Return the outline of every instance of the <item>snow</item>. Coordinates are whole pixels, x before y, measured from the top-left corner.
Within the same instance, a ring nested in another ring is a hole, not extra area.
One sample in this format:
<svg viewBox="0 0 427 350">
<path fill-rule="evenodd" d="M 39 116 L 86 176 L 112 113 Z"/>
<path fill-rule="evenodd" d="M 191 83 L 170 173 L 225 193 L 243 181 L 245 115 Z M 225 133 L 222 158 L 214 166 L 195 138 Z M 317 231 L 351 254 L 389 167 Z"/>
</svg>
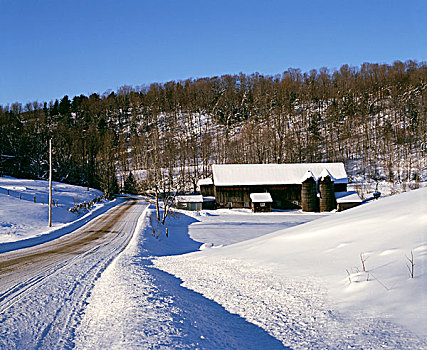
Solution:
<svg viewBox="0 0 427 350">
<path fill-rule="evenodd" d="M 303 177 L 302 176 L 301 183 L 302 183 L 311 178 L 315 180 L 316 182 L 316 179 L 312 172 L 309 170 L 307 170 Z"/>
<path fill-rule="evenodd" d="M 273 201 L 270 194 L 268 193 L 251 193 L 250 196 L 251 201 L 255 203 L 259 203 L 263 202 L 265 203 L 269 203 L 273 202 Z"/>
<path fill-rule="evenodd" d="M 203 245 L 188 236 L 188 227 L 198 222 L 197 218 L 212 218 L 182 211 L 170 218 L 169 237 L 165 238 L 164 231 L 157 239 L 153 237 L 151 226 L 155 215 L 153 209 L 149 209 L 139 222 L 140 234 L 136 234 L 124 252 L 116 258 L 97 281 L 87 301 L 87 306 L 83 313 L 81 322 L 77 328 L 74 344 L 77 349 L 134 349 L 138 348 L 153 349 L 283 349 L 283 345 L 263 329 L 249 322 L 240 316 L 227 311 L 219 304 L 199 294 L 181 286 L 181 281 L 173 276 L 153 267 L 153 258 L 166 255 L 187 253 L 203 247 L 213 247 L 213 243 Z M 250 216 L 246 213 L 236 213 L 239 218 Z"/>
<path fill-rule="evenodd" d="M 327 168 L 323 169 L 319 176 L 319 179 L 323 181 L 324 180 L 328 177 L 333 181 L 335 181 L 335 179 L 327 169 L 325 169 Z"/>
<path fill-rule="evenodd" d="M 109 203 L 103 201 L 94 205 L 91 210 L 84 208 L 74 213 L 68 210 L 77 204 L 91 201 L 102 196 L 102 192 L 100 191 L 83 187 L 53 182 L 53 201 L 59 204 L 52 207 L 52 227 L 48 228 L 48 181 L 19 179 L 8 177 L 0 177 L 0 252 L 8 251 L 38 244 L 51 240 L 76 229 L 96 216 L 101 214 L 120 201 Z"/>
<path fill-rule="evenodd" d="M 299 163 L 297 164 L 216 164 L 212 165 L 213 179 L 215 186 L 251 185 L 295 184 L 301 184 L 301 180 L 305 177 L 307 171 L 311 171 L 315 178 L 319 178 L 322 171 L 326 168 L 334 178 L 336 183 L 348 183 L 347 176 L 343 163 Z"/>
<path fill-rule="evenodd" d="M 426 264 L 427 248 L 425 232 L 427 225 L 427 188 L 414 191 L 376 201 L 308 223 L 239 243 L 219 248 L 183 255 L 158 257 L 153 263 L 156 267 L 181 279 L 185 287 L 195 291 L 225 307 L 229 312 L 237 314 L 264 329 L 285 345 L 298 349 L 307 348 L 427 348 L 427 305 L 425 299 L 427 283 Z M 409 278 L 406 264 L 412 250 L 415 260 L 415 279 Z M 240 221 L 240 231 L 257 230 Z M 362 270 L 361 257 L 365 260 L 366 272 Z M 197 224 L 190 224 L 188 233 L 193 237 L 192 227 Z M 205 226 L 202 234 L 209 236 Z M 231 225 L 227 229 L 232 236 Z M 211 233 L 215 237 L 215 225 Z"/>
<path fill-rule="evenodd" d="M 335 192 L 335 196 L 337 203 L 362 203 L 362 199 L 359 196 L 356 191 L 349 191 L 345 192 Z"/>
<path fill-rule="evenodd" d="M 0 296 L 2 334 L 0 345 L 14 344 L 21 348 L 54 347 L 85 349 L 188 348 L 215 349 L 277 349 L 287 347 L 295 349 L 379 349 L 427 349 L 426 261 L 427 187 L 409 192 L 369 202 L 340 213 L 305 213 L 299 210 L 279 211 L 253 214 L 249 209 L 225 209 L 194 212 L 176 210 L 167 220 L 168 238 L 164 227 L 157 225 L 154 208 L 150 207 L 141 214 L 146 205 L 140 202 L 132 213 L 132 221 L 118 222 L 135 232 L 128 246 L 119 254 L 130 236 L 125 235 L 111 247 L 103 243 L 86 254 L 74 256 L 68 264 L 47 269 L 47 275 L 41 275 L 20 294 L 5 306 L 9 296 L 3 292 Z M 22 200 L 1 194 L 1 220 L 5 220 L 3 202 L 16 200 L 7 214 L 18 222 Z M 415 278 L 409 278 L 407 265 L 412 252 L 415 262 Z M 31 189 L 31 183 L 17 182 L 9 186 Z M 26 201 L 33 206 L 48 207 Z"/>
<path fill-rule="evenodd" d="M 81 317 L 94 284 L 114 258 L 127 246 L 134 232 L 139 217 L 147 205 L 140 201 L 131 207 L 127 204 L 113 208 L 107 213 L 113 218 L 119 214 L 125 212 L 126 217 L 108 226 L 106 217 L 99 217 L 81 229 L 47 244 L 20 251 L 0 254 L 1 267 L 6 267 L 6 272 L 2 271 L 0 287 L 0 349 L 74 349 L 75 330 L 81 322 Z M 8 259 L 14 260 L 21 254 L 27 253 L 33 254 L 31 263 L 25 265 L 22 263 L 19 269 L 7 270 Z M 109 233 L 99 235 L 91 242 L 85 241 L 80 245 L 75 243 L 78 237 L 87 237 L 97 231 L 104 231 L 107 227 L 112 229 Z M 40 258 L 47 252 L 49 259 Z M 87 250 L 82 248 L 87 245 Z M 66 252 L 59 254 L 61 250 Z"/>
</svg>

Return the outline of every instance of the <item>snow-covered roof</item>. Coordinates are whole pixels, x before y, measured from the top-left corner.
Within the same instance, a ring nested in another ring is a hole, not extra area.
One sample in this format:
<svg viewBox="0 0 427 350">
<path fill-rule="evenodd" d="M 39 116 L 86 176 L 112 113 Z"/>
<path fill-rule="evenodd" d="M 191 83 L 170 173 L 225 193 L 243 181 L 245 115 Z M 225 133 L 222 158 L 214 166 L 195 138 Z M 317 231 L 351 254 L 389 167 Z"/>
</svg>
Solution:
<svg viewBox="0 0 427 350">
<path fill-rule="evenodd" d="M 212 166 L 213 174 L 213 181 L 216 186 L 251 185 L 264 185 L 287 184 L 301 184 L 304 177 L 309 170 L 317 180 L 320 176 L 322 171 L 326 168 L 336 182 L 334 183 L 348 183 L 347 175 L 343 163 L 295 163 L 293 164 L 224 164 Z"/>
<path fill-rule="evenodd" d="M 316 179 L 313 174 L 310 170 L 307 170 L 307 171 L 301 180 L 301 183 L 305 182 L 306 180 L 311 178 L 315 180 L 316 182 Z"/>
<path fill-rule="evenodd" d="M 205 185 L 212 185 L 213 183 L 213 182 L 212 178 L 206 178 L 204 179 L 199 179 L 197 184 L 198 186 Z"/>
<path fill-rule="evenodd" d="M 328 169 L 324 168 L 326 169 L 323 169 L 319 177 L 319 179 L 323 181 L 326 177 L 328 177 L 333 181 L 335 181 L 335 179 L 332 175 L 328 170 Z"/>
<path fill-rule="evenodd" d="M 202 203 L 203 201 L 203 196 L 201 195 L 180 195 L 182 196 L 177 196 L 176 199 L 177 202 L 198 203 Z"/>
<path fill-rule="evenodd" d="M 346 192 L 337 192 L 336 191 L 335 196 L 337 203 L 360 203 L 363 201 L 362 200 L 359 196 L 356 191 L 350 191 Z"/>
<path fill-rule="evenodd" d="M 251 193 L 250 196 L 251 201 L 254 203 L 259 203 L 263 202 L 264 203 L 268 203 L 273 201 L 271 196 L 270 193 Z"/>
</svg>

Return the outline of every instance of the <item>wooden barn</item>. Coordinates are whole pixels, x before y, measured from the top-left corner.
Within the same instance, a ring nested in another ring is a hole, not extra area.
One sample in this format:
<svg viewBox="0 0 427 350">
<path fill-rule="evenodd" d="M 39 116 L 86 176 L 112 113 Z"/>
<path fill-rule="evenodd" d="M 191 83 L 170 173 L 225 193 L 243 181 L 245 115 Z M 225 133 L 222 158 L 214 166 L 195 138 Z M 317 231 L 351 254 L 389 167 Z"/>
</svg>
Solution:
<svg viewBox="0 0 427 350">
<path fill-rule="evenodd" d="M 330 207 L 335 200 L 333 193 L 347 191 L 348 178 L 343 163 L 303 163 L 301 164 L 225 164 L 212 166 L 213 178 L 213 189 L 216 202 L 218 207 L 229 208 L 251 208 L 250 193 L 270 193 L 272 200 L 272 208 L 283 209 L 291 209 L 302 208 L 307 211 L 316 211 L 318 206 L 317 194 L 321 185 L 320 178 L 322 173 L 328 175 L 329 183 L 322 185 L 324 201 L 334 198 L 328 202 L 330 210 L 335 209 Z M 308 206 L 303 206 L 302 195 L 309 201 Z M 303 181 L 307 182 L 304 193 L 303 189 Z M 310 176 L 306 177 L 309 172 Z"/>
<path fill-rule="evenodd" d="M 198 185 L 200 189 L 200 193 L 201 193 L 203 197 L 213 197 L 214 195 L 214 187 L 212 178 L 207 178 L 203 179 L 200 179 L 197 184 Z"/>
</svg>

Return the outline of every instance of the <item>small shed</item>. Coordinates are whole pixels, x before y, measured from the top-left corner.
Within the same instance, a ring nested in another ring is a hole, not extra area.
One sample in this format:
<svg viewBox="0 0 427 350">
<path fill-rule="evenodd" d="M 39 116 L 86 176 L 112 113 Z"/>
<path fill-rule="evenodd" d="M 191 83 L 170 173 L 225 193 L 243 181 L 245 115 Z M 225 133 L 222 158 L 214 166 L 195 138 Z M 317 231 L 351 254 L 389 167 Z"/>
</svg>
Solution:
<svg viewBox="0 0 427 350">
<path fill-rule="evenodd" d="M 216 204 L 215 197 L 209 196 L 207 197 L 203 197 L 203 209 L 216 209 Z"/>
<path fill-rule="evenodd" d="M 273 201 L 271 196 L 270 193 L 251 193 L 250 195 L 251 203 L 251 207 L 253 212 L 271 212 L 272 208 L 272 203 Z"/>
<path fill-rule="evenodd" d="M 210 197 L 214 196 L 214 186 L 212 178 L 207 178 L 203 179 L 199 179 L 198 183 L 196 184 L 198 185 L 200 189 L 200 193 L 205 197 Z"/>
<path fill-rule="evenodd" d="M 337 204 L 337 211 L 341 211 L 355 207 L 361 204 L 362 200 L 359 196 L 356 191 L 349 191 L 345 192 L 336 192 L 335 195 L 336 200 Z"/>
<path fill-rule="evenodd" d="M 202 210 L 203 206 L 203 199 L 202 195 L 180 195 L 182 196 L 178 196 L 175 198 L 176 208 L 181 209 L 193 211 L 198 211 Z"/>
</svg>

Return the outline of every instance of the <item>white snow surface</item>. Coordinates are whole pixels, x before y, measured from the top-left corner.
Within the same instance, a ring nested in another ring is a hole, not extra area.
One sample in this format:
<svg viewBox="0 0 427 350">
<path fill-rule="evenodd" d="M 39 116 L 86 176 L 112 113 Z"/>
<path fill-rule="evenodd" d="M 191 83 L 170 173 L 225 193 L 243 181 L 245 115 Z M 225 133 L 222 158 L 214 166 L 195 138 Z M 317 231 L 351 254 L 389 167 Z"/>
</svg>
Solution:
<svg viewBox="0 0 427 350">
<path fill-rule="evenodd" d="M 227 211 L 211 214 L 213 211 L 198 213 L 180 211 L 169 219 L 169 238 L 163 230 L 158 231 L 154 219 L 153 209 L 149 209 L 146 216 L 142 216 L 138 225 L 141 234 L 135 236 L 125 251 L 115 259 L 98 280 L 88 299 L 88 304 L 82 316 L 82 320 L 76 331 L 75 345 L 77 349 L 259 349 L 284 349 L 283 344 L 258 326 L 233 313 L 228 312 L 219 304 L 195 292 L 181 286 L 181 281 L 173 276 L 153 267 L 153 259 L 159 256 L 183 254 L 207 247 L 215 247 L 212 243 L 201 245 L 204 228 L 215 223 L 226 228 L 230 221 L 236 224 L 244 217 L 255 224 L 269 221 L 280 221 L 287 213 L 278 215 L 277 220 L 255 217 L 248 212 L 227 213 Z M 260 235 L 261 233 L 249 232 L 242 232 L 239 238 L 230 237 L 231 241 Z M 189 236 L 187 229 L 200 222 L 204 227 L 198 227 L 195 233 Z M 296 215 L 301 220 L 308 220 L 314 216 Z M 152 224 L 156 229 L 155 235 L 160 232 L 159 238 L 155 238 L 152 233 Z M 220 237 L 216 237 L 217 242 L 225 243 Z"/>
<path fill-rule="evenodd" d="M 312 172 L 309 170 L 307 170 L 303 177 L 302 176 L 301 183 L 302 183 L 311 178 L 315 180 L 316 182 L 316 179 Z"/>
<path fill-rule="evenodd" d="M 324 168 L 320 174 L 319 177 L 320 180 L 323 180 L 328 177 L 333 181 L 335 181 L 335 179 L 328 170 L 327 168 Z"/>
<path fill-rule="evenodd" d="M 305 178 L 307 171 L 310 171 L 316 179 L 320 176 L 323 170 L 327 169 L 336 182 L 334 183 L 348 183 L 347 175 L 343 163 L 297 163 L 295 164 L 216 164 L 212 165 L 213 179 L 215 186 L 251 185 L 293 184 L 301 184 L 301 180 Z"/>
<path fill-rule="evenodd" d="M 137 223 L 129 223 L 129 228 L 137 226 L 130 245 L 107 266 L 112 252 L 120 250 L 122 242 L 113 247 L 102 246 L 82 256 L 76 256 L 74 263 L 61 270 L 51 271 L 49 277 L 30 289 L 1 315 L 1 342 L 19 344 L 22 349 L 30 348 L 27 344 L 34 344 L 35 325 L 49 325 L 46 329 L 51 338 L 44 340 L 43 344 L 59 344 L 58 348 L 98 349 L 281 349 L 289 347 L 295 349 L 427 349 L 426 257 L 427 253 L 427 187 L 402 194 L 373 201 L 341 213 L 305 213 L 301 211 L 279 211 L 255 214 L 246 209 L 225 209 L 196 212 L 178 211 L 167 220 L 168 234 L 156 224 L 154 210 L 148 208 Z M 78 315 L 61 325 L 52 322 L 69 316 L 70 307 L 77 307 Z M 409 278 L 407 266 L 412 251 L 415 263 L 415 278 Z M 25 334 L 27 328 L 28 339 L 14 339 L 21 334 Z M 13 325 L 20 326 L 20 332 L 13 332 Z M 16 202 L 14 208 L 16 216 L 20 208 Z M 140 206 L 135 208 L 134 218 L 138 215 Z"/>
<path fill-rule="evenodd" d="M 359 196 L 356 191 L 347 191 L 345 192 L 335 192 L 335 196 L 337 203 L 360 203 L 363 201 L 362 200 Z"/>
<path fill-rule="evenodd" d="M 427 349 L 427 304 L 426 300 L 427 280 L 426 268 L 427 189 L 420 189 L 373 202 L 305 224 L 228 246 L 184 255 L 159 257 L 154 262 L 154 266 L 181 279 L 184 286 L 222 305 L 227 311 L 238 315 L 263 329 L 287 346 L 297 349 L 327 348 L 342 349 L 352 348 L 375 349 Z M 410 278 L 407 266 L 412 251 L 415 262 L 415 278 Z M 242 222 L 228 227 L 238 226 L 241 231 L 255 229 Z M 203 235 L 207 236 L 209 228 L 205 226 Z M 365 264 L 365 272 L 362 266 L 362 259 Z M 189 228 L 192 237 L 192 224 Z"/>
</svg>

